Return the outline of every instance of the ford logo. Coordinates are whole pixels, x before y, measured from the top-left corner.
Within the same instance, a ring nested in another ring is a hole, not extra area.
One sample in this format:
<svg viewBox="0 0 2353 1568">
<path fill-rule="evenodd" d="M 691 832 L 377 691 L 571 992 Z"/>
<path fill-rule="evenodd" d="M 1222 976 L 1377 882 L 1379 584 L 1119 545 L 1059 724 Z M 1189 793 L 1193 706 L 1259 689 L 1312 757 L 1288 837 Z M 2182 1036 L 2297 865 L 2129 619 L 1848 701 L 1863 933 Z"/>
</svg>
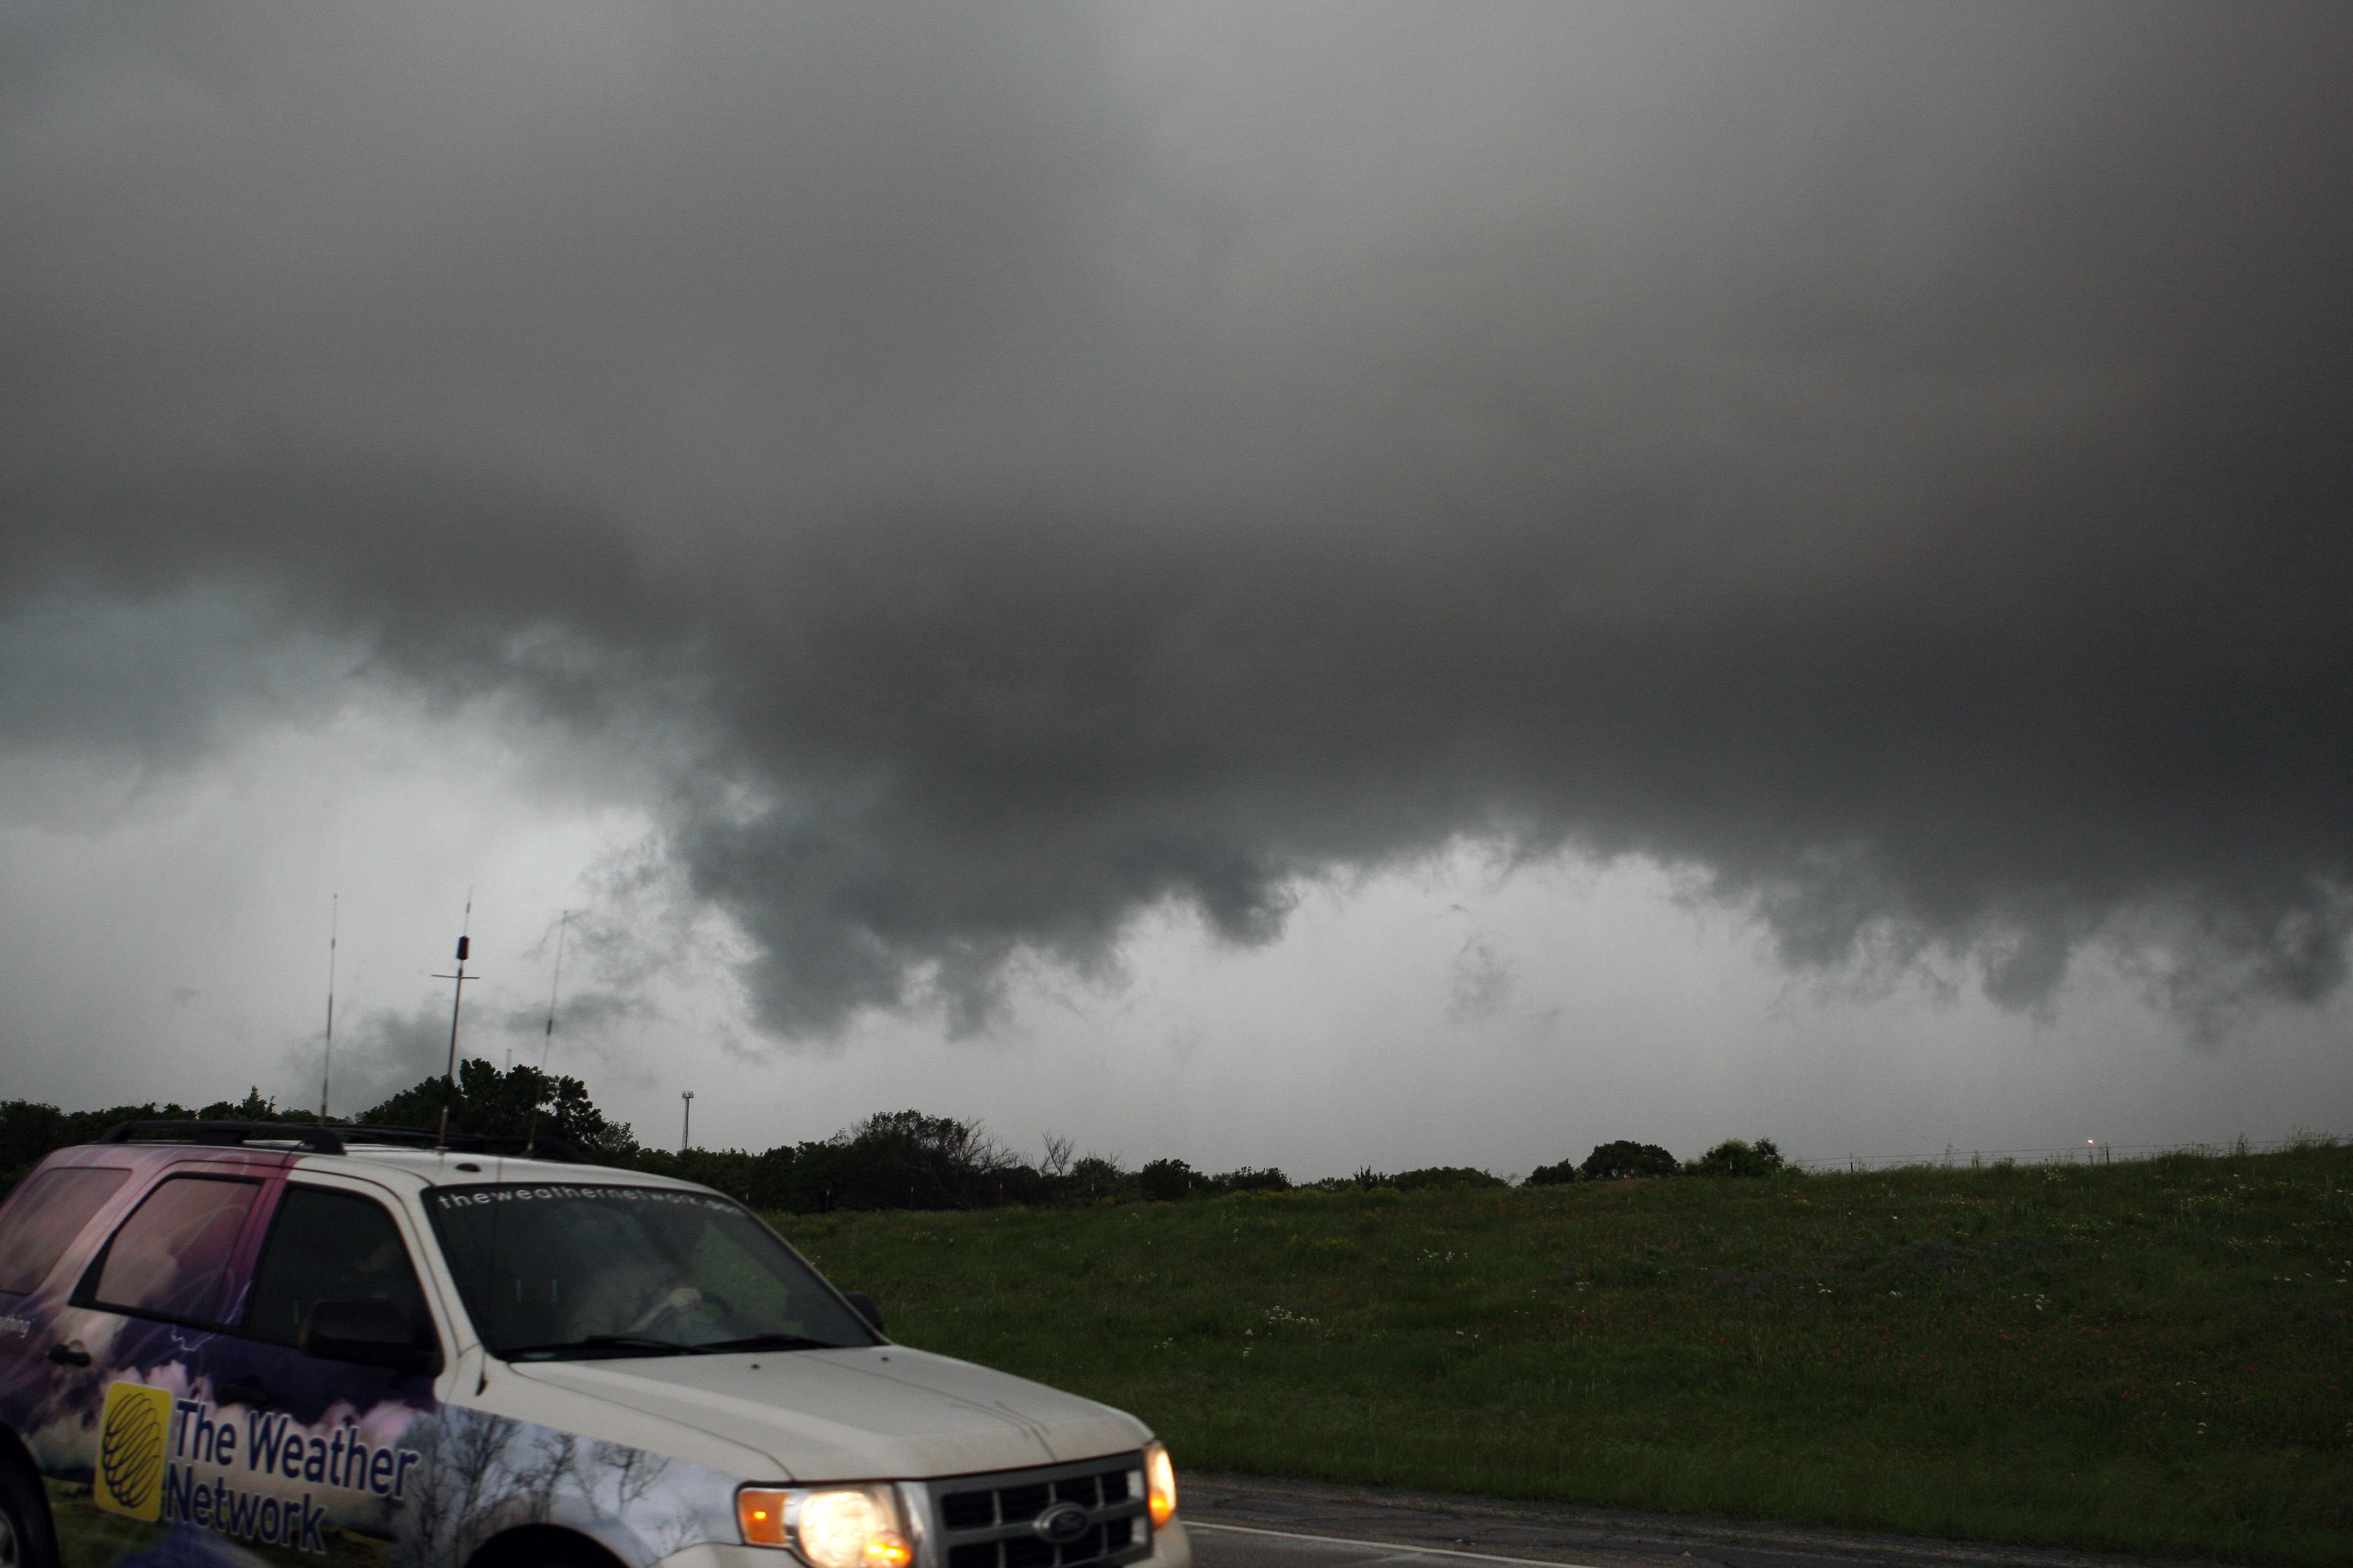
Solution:
<svg viewBox="0 0 2353 1568">
<path fill-rule="evenodd" d="M 1087 1511 L 1078 1504 L 1063 1501 L 1052 1505 L 1037 1516 L 1032 1524 L 1033 1532 L 1044 1542 L 1058 1546 L 1067 1546 L 1077 1542 L 1087 1533 L 1091 1524 Z"/>
</svg>

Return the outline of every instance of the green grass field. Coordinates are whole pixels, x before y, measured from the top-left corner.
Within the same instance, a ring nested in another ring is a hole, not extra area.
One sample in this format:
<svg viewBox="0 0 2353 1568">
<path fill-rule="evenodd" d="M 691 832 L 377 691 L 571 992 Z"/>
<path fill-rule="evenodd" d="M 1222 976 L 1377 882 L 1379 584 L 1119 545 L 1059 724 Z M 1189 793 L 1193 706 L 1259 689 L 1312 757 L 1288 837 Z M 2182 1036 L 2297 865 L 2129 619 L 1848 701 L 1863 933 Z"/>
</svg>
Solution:
<svg viewBox="0 0 2353 1568">
<path fill-rule="evenodd" d="M 2346 1563 L 2353 1549 L 2353 1149 L 2322 1147 L 2256 1156 L 1739 1181 L 1668 1180 L 1519 1190 L 1281 1194 L 1078 1210 L 773 1216 L 837 1282 L 877 1293 L 902 1341 L 1023 1373 L 1137 1412 L 1170 1442 L 1180 1467 L 2246 1562 Z"/>
</svg>

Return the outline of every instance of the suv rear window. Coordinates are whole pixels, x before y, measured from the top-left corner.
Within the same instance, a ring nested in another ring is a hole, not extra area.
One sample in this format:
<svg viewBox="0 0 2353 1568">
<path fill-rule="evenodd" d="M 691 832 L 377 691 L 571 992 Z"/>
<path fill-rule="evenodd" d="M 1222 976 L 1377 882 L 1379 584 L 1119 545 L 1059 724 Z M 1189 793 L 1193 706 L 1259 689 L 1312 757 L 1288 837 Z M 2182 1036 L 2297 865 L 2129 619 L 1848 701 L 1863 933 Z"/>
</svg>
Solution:
<svg viewBox="0 0 2353 1568">
<path fill-rule="evenodd" d="M 111 1239 L 86 1304 L 99 1308 L 206 1324 L 216 1323 L 227 1264 L 260 1188 L 254 1181 L 189 1175 L 166 1179 L 145 1197 Z"/>
<path fill-rule="evenodd" d="M 25 1294 L 36 1289 L 98 1209 L 122 1185 L 130 1172 L 103 1166 L 44 1170 L 27 1179 L 0 1218 L 0 1293 Z"/>
</svg>

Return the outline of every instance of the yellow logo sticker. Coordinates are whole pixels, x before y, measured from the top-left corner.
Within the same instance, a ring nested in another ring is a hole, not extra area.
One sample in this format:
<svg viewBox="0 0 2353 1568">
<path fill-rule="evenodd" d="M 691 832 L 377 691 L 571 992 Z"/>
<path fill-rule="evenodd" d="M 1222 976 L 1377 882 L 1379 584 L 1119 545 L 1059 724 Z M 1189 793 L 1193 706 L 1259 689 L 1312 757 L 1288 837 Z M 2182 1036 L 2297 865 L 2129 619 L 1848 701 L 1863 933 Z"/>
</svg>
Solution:
<svg viewBox="0 0 2353 1568">
<path fill-rule="evenodd" d="M 174 1405 L 170 1391 L 127 1382 L 111 1384 L 103 1413 L 93 1484 L 93 1500 L 101 1509 L 153 1523 L 160 1518 L 163 1497 L 162 1482 Z"/>
</svg>

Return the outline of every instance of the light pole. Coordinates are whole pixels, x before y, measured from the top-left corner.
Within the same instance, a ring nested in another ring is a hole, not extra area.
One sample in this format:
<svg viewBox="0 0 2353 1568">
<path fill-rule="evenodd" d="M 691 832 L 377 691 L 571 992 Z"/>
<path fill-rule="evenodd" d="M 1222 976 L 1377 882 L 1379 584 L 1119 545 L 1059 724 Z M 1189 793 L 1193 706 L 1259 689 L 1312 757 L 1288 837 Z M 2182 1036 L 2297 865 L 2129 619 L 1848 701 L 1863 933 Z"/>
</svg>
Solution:
<svg viewBox="0 0 2353 1568">
<path fill-rule="evenodd" d="M 683 1115 L 680 1152 L 682 1156 L 690 1147 L 691 1101 L 695 1096 L 693 1090 L 686 1090 L 681 1093 Z"/>
</svg>

